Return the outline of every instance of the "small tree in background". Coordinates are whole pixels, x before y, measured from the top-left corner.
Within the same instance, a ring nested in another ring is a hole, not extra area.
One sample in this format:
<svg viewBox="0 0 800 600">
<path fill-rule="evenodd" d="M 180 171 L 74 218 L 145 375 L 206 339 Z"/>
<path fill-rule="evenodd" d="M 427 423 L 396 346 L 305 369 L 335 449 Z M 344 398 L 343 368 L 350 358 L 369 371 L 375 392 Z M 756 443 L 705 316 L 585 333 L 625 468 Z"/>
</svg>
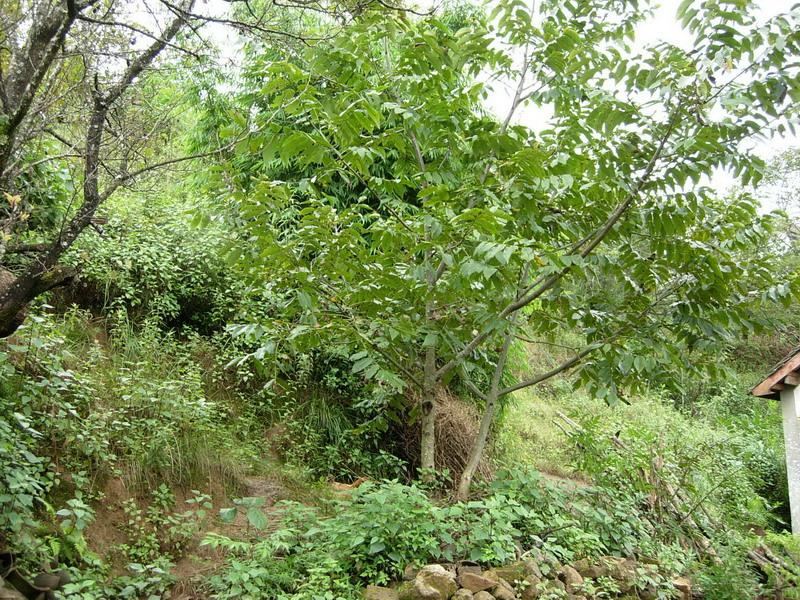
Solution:
<svg viewBox="0 0 800 600">
<path fill-rule="evenodd" d="M 62 263 L 63 255 L 85 229 L 99 226 L 94 213 L 112 195 L 157 170 L 173 172 L 187 161 L 214 154 L 222 149 L 185 153 L 175 125 L 187 116 L 186 80 L 192 71 L 211 68 L 217 52 L 200 28 L 209 22 L 247 34 L 267 46 L 279 40 L 304 41 L 288 24 L 287 14 L 301 21 L 305 9 L 345 24 L 361 6 L 347 7 L 335 2 L 309 7 L 302 1 L 295 6 L 255 3 L 221 17 L 213 16 L 214 7 L 196 7 L 194 1 L 138 0 L 134 2 L 100 2 L 96 0 L 0 0 L 0 169 L 0 338 L 12 334 L 24 320 L 28 304 L 46 291 L 71 279 L 75 270 Z"/>
</svg>

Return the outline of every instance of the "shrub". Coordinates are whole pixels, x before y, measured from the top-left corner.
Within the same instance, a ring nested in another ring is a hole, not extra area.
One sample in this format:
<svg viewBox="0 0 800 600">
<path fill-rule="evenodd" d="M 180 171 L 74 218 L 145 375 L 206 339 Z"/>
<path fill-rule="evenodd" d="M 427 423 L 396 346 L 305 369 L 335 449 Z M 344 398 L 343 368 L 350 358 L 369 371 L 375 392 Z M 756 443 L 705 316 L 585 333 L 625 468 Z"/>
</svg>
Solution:
<svg viewBox="0 0 800 600">
<path fill-rule="evenodd" d="M 209 581 L 218 598 L 238 598 L 245 592 L 257 597 L 284 597 L 296 599 L 325 598 L 324 592 L 335 593 L 334 598 L 360 598 L 360 585 L 367 581 L 385 583 L 401 575 L 404 565 L 433 556 L 441 556 L 438 536 L 444 526 L 442 510 L 434 506 L 422 490 L 416 487 L 390 482 L 380 485 L 366 484 L 357 489 L 352 499 L 337 503 L 335 514 L 327 517 L 318 510 L 295 503 L 282 503 L 283 526 L 265 540 L 252 544 L 238 542 L 213 534 L 206 537 L 204 544 L 229 550 L 233 556 L 228 566 Z"/>
<path fill-rule="evenodd" d="M 353 374 L 349 353 L 335 348 L 330 348 L 286 357 L 291 366 L 283 368 L 279 378 L 280 393 L 273 393 L 270 418 L 280 424 L 280 437 L 275 444 L 281 451 L 282 458 L 293 467 L 305 469 L 312 477 L 327 478 L 348 481 L 364 476 L 376 479 L 400 478 L 406 476 L 406 465 L 397 455 L 397 443 L 389 428 L 389 419 L 393 408 L 389 405 L 398 400 L 378 385 L 366 383 L 360 375 Z"/>
<path fill-rule="evenodd" d="M 570 432 L 575 446 L 572 453 L 575 468 L 605 487 L 626 490 L 629 494 L 664 495 L 671 486 L 703 505 L 714 519 L 735 527 L 750 523 L 765 527 L 772 521 L 768 504 L 759 492 L 774 485 L 782 475 L 780 450 L 769 440 L 777 423 L 767 421 L 745 427 L 748 416 L 745 412 L 734 420 L 724 420 L 718 416 L 713 418 L 706 411 L 718 415 L 717 409 L 704 406 L 701 399 L 695 407 L 695 414 L 690 415 L 674 410 L 667 401 L 652 396 L 633 400 L 631 405 L 614 409 L 600 408 L 590 401 L 581 403 L 580 413 L 576 407 L 569 411 L 580 427 Z"/>
<path fill-rule="evenodd" d="M 727 545 L 719 545 L 720 553 L 720 560 L 701 565 L 697 570 L 694 577 L 706 597 L 721 600 L 740 600 L 744 598 L 759 598 L 759 584 L 758 577 L 751 564 L 747 561 L 741 541 L 728 540 Z"/>
<path fill-rule="evenodd" d="M 146 322 L 138 333 L 118 326 L 107 341 L 105 332 L 78 310 L 64 315 L 32 314 L 16 335 L 0 344 L 0 538 L 10 550 L 19 552 L 22 560 L 34 564 L 55 558 L 75 563 L 88 559 L 82 534 L 103 481 L 110 476 L 122 476 L 132 491 L 156 488 L 163 481 L 186 488 L 220 483 L 232 489 L 238 483 L 243 466 L 256 454 L 243 439 L 234 440 L 229 428 L 230 414 L 206 395 L 205 368 L 195 353 L 208 350 L 200 340 L 181 341 Z"/>
<path fill-rule="evenodd" d="M 24 332 L 11 343 L 0 345 L 0 540 L 4 540 L 11 550 L 25 550 L 26 556 L 35 556 L 44 544 L 38 536 L 42 516 L 55 517 L 55 509 L 49 500 L 49 495 L 58 484 L 60 476 L 43 450 L 45 444 L 52 443 L 59 437 L 53 435 L 50 424 L 59 429 L 67 428 L 66 424 L 54 417 L 62 417 L 72 408 L 70 404 L 51 401 L 70 385 L 71 373 L 62 368 L 60 353 L 51 354 L 62 341 L 36 335 L 24 336 Z M 32 315 L 26 327 L 28 332 L 47 320 Z M 35 370 L 37 377 L 25 377 L 24 369 Z M 48 359 L 46 365 L 39 359 Z"/>
<path fill-rule="evenodd" d="M 205 330 L 222 328 L 236 310 L 238 300 L 244 296 L 244 287 L 225 262 L 226 236 L 223 229 L 210 224 L 201 228 L 192 226 L 189 216 L 190 207 L 150 200 L 136 202 L 126 199 L 126 208 L 116 206 L 101 235 L 87 233 L 80 237 L 70 252 L 68 261 L 79 267 L 79 276 L 68 299 L 95 310 L 107 310 L 123 307 L 136 318 L 158 318 L 166 325 L 187 325 Z"/>
</svg>

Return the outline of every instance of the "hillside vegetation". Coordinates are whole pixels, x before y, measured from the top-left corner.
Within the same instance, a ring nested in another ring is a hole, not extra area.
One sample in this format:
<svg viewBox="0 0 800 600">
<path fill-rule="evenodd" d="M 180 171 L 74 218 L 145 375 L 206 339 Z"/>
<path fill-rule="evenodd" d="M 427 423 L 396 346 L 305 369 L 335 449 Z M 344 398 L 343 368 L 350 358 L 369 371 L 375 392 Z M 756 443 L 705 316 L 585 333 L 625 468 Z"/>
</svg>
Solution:
<svg viewBox="0 0 800 600">
<path fill-rule="evenodd" d="M 448 3 L 429 12 L 383 3 L 229 3 L 224 16 L 192 2 L 0 2 L 0 538 L 0 599 L 505 600 L 800 598 L 800 542 L 790 531 L 783 436 L 778 402 L 750 397 L 749 391 L 798 341 L 797 150 L 766 163 L 749 149 L 754 139 L 787 136 L 800 119 L 800 12 L 761 18 L 750 1 L 682 1 L 676 19 L 694 38 L 692 49 L 635 38 L 651 12 L 645 1 Z M 723 193 L 706 184 L 718 168 L 735 174 L 737 186 Z M 499 117 L 491 109 L 505 86 L 513 91 Z"/>
<path fill-rule="evenodd" d="M 644 390 L 614 408 L 574 387 L 569 377 L 557 378 L 544 387 L 515 393 L 504 402 L 473 501 L 448 504 L 453 475 L 478 427 L 478 408 L 467 394 L 440 396 L 440 430 L 452 438 L 442 451 L 440 478 L 427 484 L 416 481 L 412 430 L 363 407 L 378 391 L 353 372 L 348 357 L 319 351 L 296 356 L 278 384 L 258 363 L 240 361 L 249 349 L 220 326 L 247 298 L 243 285 L 219 259 L 212 233 L 199 238 L 185 218 L 126 201 L 126 210 L 110 218 L 104 237 L 90 237 L 75 247 L 74 262 L 92 259 L 72 285 L 38 305 L 18 331 L 3 344 L 3 537 L 22 573 L 34 573 L 55 557 L 72 579 L 58 593 L 64 598 L 155 597 L 283 598 L 360 597 L 363 586 L 400 580 L 407 565 L 465 560 L 501 567 L 534 548 L 563 563 L 600 556 L 648 557 L 660 570 L 641 579 L 642 590 L 654 584 L 662 596 L 671 598 L 673 577 L 686 574 L 708 598 L 747 598 L 790 582 L 790 573 L 761 574 L 746 554 L 768 542 L 775 552 L 794 552 L 794 541 L 788 534 L 780 415 L 776 403 L 750 398 L 748 388 L 787 342 L 774 337 L 752 340 L 764 350 L 739 360 L 734 347 L 725 359 L 729 369 L 721 380 L 688 380 L 681 397 L 659 388 Z M 561 361 L 566 349 L 520 343 L 515 347 L 508 377 L 516 381 L 535 368 Z M 614 582 L 609 580 L 589 594 L 614 595 Z M 347 484 L 361 478 L 368 482 L 342 493 L 331 482 Z M 676 488 L 684 495 L 677 513 L 669 496 Z M 711 559 L 703 545 L 707 536 L 721 560 Z M 207 301 L 195 303 L 198 281 Z M 192 259 L 181 262 L 180 253 L 190 250 Z M 70 304 L 79 296 L 83 309 Z"/>
</svg>

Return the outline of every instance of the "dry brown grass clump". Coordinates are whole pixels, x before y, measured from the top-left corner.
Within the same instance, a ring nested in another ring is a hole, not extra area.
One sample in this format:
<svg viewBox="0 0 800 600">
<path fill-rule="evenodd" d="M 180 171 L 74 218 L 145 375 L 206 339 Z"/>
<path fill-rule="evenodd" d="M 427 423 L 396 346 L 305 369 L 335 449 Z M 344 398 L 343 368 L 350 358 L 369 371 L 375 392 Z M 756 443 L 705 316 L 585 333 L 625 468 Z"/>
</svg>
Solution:
<svg viewBox="0 0 800 600">
<path fill-rule="evenodd" d="M 447 470 L 455 483 L 465 466 L 470 449 L 478 431 L 480 420 L 479 410 L 460 399 L 445 388 L 440 388 L 436 395 L 436 446 L 435 463 L 438 471 Z M 414 469 L 419 466 L 420 452 L 419 444 L 421 432 L 419 420 L 400 431 L 405 458 Z M 493 472 L 490 465 L 484 456 L 476 472 L 476 478 L 486 480 L 491 478 Z M 419 403 L 419 397 L 410 398 L 411 404 Z"/>
</svg>

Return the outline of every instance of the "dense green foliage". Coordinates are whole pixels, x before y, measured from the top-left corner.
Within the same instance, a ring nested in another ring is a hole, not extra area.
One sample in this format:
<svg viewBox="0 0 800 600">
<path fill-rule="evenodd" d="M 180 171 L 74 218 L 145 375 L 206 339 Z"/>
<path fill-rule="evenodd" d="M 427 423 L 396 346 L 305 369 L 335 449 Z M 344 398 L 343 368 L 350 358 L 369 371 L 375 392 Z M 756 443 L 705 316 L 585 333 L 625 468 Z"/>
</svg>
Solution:
<svg viewBox="0 0 800 600">
<path fill-rule="evenodd" d="M 79 267 L 81 289 L 72 299 L 89 308 L 111 312 L 117 308 L 123 308 L 134 318 L 158 319 L 166 326 L 186 325 L 204 331 L 222 329 L 236 312 L 245 292 L 241 281 L 232 276 L 225 260 L 226 243 L 224 230 L 208 225 L 201 232 L 191 224 L 192 203 L 171 199 L 126 200 L 110 206 L 111 216 L 100 234 L 91 233 L 81 238 L 71 252 L 70 262 Z"/>
<path fill-rule="evenodd" d="M 748 179 L 760 178 L 758 159 L 730 151 L 734 140 L 751 134 L 754 122 L 741 122 L 734 106 L 759 93 L 759 84 L 715 86 L 704 61 L 694 64 L 675 48 L 657 45 L 636 58 L 623 58 L 623 38 L 644 15 L 632 5 L 613 22 L 585 22 L 586 15 L 619 8 L 615 2 L 582 8 L 544 4 L 542 29 L 525 20 L 525 10 L 514 3 L 497 7 L 497 28 L 479 19 L 457 32 L 438 20 L 366 18 L 346 36 L 299 54 L 288 52 L 278 60 L 272 50 L 252 61 L 259 86 L 241 99 L 258 133 L 230 165 L 235 181 L 244 160 L 248 180 L 233 192 L 251 236 L 242 261 L 257 274 L 277 268 L 283 287 L 296 290 L 295 320 L 262 323 L 270 338 L 307 345 L 343 340 L 368 352 L 358 365 L 367 375 L 397 386 L 398 377 L 410 386 L 424 377 L 415 371 L 428 347 L 435 347 L 440 362 L 472 371 L 489 358 L 474 341 L 496 346 L 517 295 L 525 308 L 528 335 L 553 335 L 565 329 L 579 331 L 598 357 L 581 366 L 581 378 L 599 394 L 616 401 L 616 386 L 667 374 L 692 351 L 715 351 L 737 331 L 758 326 L 750 298 L 790 298 L 790 286 L 773 284 L 770 257 L 760 252 L 772 229 L 770 217 L 760 217 L 747 195 L 723 199 L 691 182 L 714 166 L 733 166 Z M 485 70 L 524 83 L 529 64 L 542 65 L 533 80 L 546 79 L 526 101 L 556 111 L 542 132 L 518 125 L 508 128 L 485 113 L 483 103 L 490 89 L 474 77 Z M 619 208 L 627 214 L 603 250 L 590 243 Z M 757 52 L 738 38 L 726 40 L 730 62 Z M 720 50 L 703 22 L 691 20 L 699 38 L 710 38 L 698 53 Z M 618 96 L 595 91 L 609 77 L 623 88 Z M 723 108 L 731 112 L 709 124 L 696 114 Z M 776 20 L 769 36 L 787 37 L 790 24 Z M 527 63 L 516 67 L 512 53 L 524 40 Z M 747 114 L 765 121 L 774 109 L 766 105 Z M 494 35 L 509 44 L 503 53 L 488 42 Z M 746 19 L 710 10 L 709 18 Z M 691 367 L 701 364 L 701 354 L 692 356 Z M 568 282 L 546 293 L 568 274 Z M 662 151 L 671 158 L 661 165 Z"/>
<path fill-rule="evenodd" d="M 220 490 L 213 482 L 227 481 L 234 495 L 243 470 L 259 463 L 260 423 L 281 422 L 289 427 L 282 442 L 290 460 L 316 474 L 392 476 L 399 459 L 366 450 L 361 464 L 347 445 L 327 442 L 331 424 L 304 405 L 308 400 L 335 405 L 333 391 L 359 394 L 357 380 L 326 365 L 327 382 L 307 372 L 296 380 L 300 394 L 292 400 L 258 396 L 245 388 L 233 395 L 219 360 L 209 372 L 209 359 L 230 355 L 231 350 L 198 336 L 180 340 L 150 324 L 117 323 L 109 334 L 81 312 L 60 316 L 46 315 L 33 319 L 5 354 L 4 406 L 19 413 L 4 413 L 4 452 L 6 539 L 32 561 L 47 555 L 80 567 L 66 597 L 102 598 L 112 594 L 161 594 L 173 584 L 169 566 L 191 547 L 191 535 L 208 520 L 207 509 L 177 508 L 170 488 Z M 535 547 L 558 560 L 614 553 L 657 556 L 666 569 L 652 577 L 666 587 L 668 574 L 698 570 L 706 588 L 759 584 L 741 558 L 751 543 L 742 531 L 726 557 L 726 568 L 693 566 L 694 556 L 676 544 L 682 527 L 647 503 L 654 483 L 645 477 L 655 451 L 665 458 L 661 478 L 681 486 L 726 525 L 725 544 L 731 543 L 731 528 L 747 523 L 781 528 L 769 505 L 781 498 L 783 485 L 777 413 L 744 397 L 745 384 L 736 382 L 719 395 L 702 395 L 691 407 L 694 414 L 678 412 L 663 400 L 641 398 L 620 413 L 572 396 L 568 386 L 558 384 L 546 404 L 561 408 L 581 422 L 583 432 L 555 440 L 549 450 L 580 473 L 597 481 L 596 488 L 563 488 L 543 476 L 514 469 L 480 491 L 473 502 L 452 505 L 430 498 L 424 488 L 396 483 L 362 485 L 351 499 L 317 507 L 295 502 L 282 506 L 283 525 L 262 540 L 212 534 L 205 541 L 231 553 L 230 563 L 207 583 L 221 598 L 238 596 L 244 588 L 256 597 L 304 598 L 336 590 L 334 597 L 358 597 L 360 585 L 394 579 L 409 562 L 468 558 L 493 565 L 509 561 L 523 548 Z M 91 526 L 103 501 L 101 481 L 120 476 L 130 490 L 154 490 L 153 501 L 140 505 L 135 495 L 119 504 L 124 518 L 117 525 L 124 539 L 108 556 L 93 555 Z M 501 446 L 497 460 L 513 464 L 528 462 L 542 453 Z M 131 575 L 109 578 L 107 559 L 132 565 Z M 252 519 L 255 528 L 279 519 L 273 512 Z M 504 424 L 510 436 L 520 436 L 511 412 Z M 621 454 L 610 439 L 615 433 L 630 449 Z M 346 426 L 344 440 L 364 445 Z M 239 506 L 262 510 L 249 499 Z M 520 410 L 536 411 L 520 400 Z M 63 412 L 71 419 L 52 419 Z"/>
<path fill-rule="evenodd" d="M 55 597 L 79 600 L 169 598 L 184 593 L 223 600 L 347 600 L 360 598 L 364 585 L 396 583 L 409 565 L 467 560 L 494 567 L 531 555 L 546 571 L 581 558 L 631 557 L 639 564 L 633 595 L 672 598 L 674 577 L 685 576 L 705 598 L 800 597 L 800 544 L 789 535 L 781 418 L 775 404 L 747 396 L 759 376 L 798 342 L 796 204 L 797 151 L 790 151 L 768 165 L 747 149 L 754 138 L 793 132 L 800 103 L 800 12 L 757 22 L 752 1 L 684 1 L 677 18 L 694 39 L 691 52 L 672 44 L 632 42 L 651 9 L 637 0 L 542 1 L 499 0 L 486 7 L 454 4 L 425 15 L 380 5 L 265 8 L 271 19 L 244 28 L 236 68 L 168 61 L 171 71 L 147 74 L 127 104 L 107 114 L 106 167 L 90 174 L 118 193 L 90 215 L 84 232 L 56 256 L 70 276 L 11 316 L 23 323 L 0 342 L 0 549 L 28 579 L 57 565 L 72 576 Z M 9 193 L 0 179 L 0 219 L 17 223 L 0 237 L 0 289 L 40 260 L 40 236 L 61 236 L 88 177 L 70 153 L 58 157 L 49 138 L 36 144 Z M 138 188 L 125 175 L 129 150 L 133 166 L 167 157 L 163 179 L 149 170 Z M 741 185 L 723 194 L 706 184 L 717 168 L 729 169 Z M 585 585 L 588 597 L 613 598 L 621 591 L 610 578 Z M 504 85 L 516 91 L 499 117 L 492 110 Z M 148 111 L 170 106 L 180 114 L 148 123 Z M 111 50 L 128 41 L 113 35 L 91 43 Z M 231 12 L 236 20 L 269 3 L 252 2 Z M 67 88 L 77 75 L 70 70 L 54 80 Z"/>
<path fill-rule="evenodd" d="M 791 265 L 776 260 L 766 243 L 775 233 L 775 216 L 759 214 L 752 196 L 742 191 L 723 197 L 698 181 L 722 166 L 732 169 L 745 184 L 761 180 L 764 164 L 741 148 L 744 139 L 794 128 L 793 100 L 800 92 L 785 56 L 798 50 L 796 15 L 778 16 L 760 29 L 745 9 L 732 12 L 708 3 L 700 10 L 684 4 L 681 19 L 696 38 L 692 54 L 669 44 L 648 45 L 632 55 L 626 41 L 648 12 L 637 3 L 599 2 L 566 5 L 546 2 L 530 9 L 517 2 L 499 3 L 488 18 L 476 17 L 458 31 L 434 16 L 411 20 L 405 15 L 364 14 L 344 35 L 306 49 L 269 50 L 249 56 L 244 92 L 234 101 L 234 117 L 224 123 L 232 138 L 253 131 L 223 165 L 227 176 L 216 183 L 231 194 L 233 218 L 247 236 L 238 259 L 253 285 L 269 293 L 278 288 L 286 303 L 279 320 L 268 314 L 238 331 L 261 348 L 256 358 L 267 363 L 281 355 L 325 345 L 350 354 L 356 372 L 384 387 L 419 395 L 419 401 L 399 417 L 421 418 L 419 467 L 428 474 L 436 467 L 436 387 L 459 381 L 486 404 L 483 424 L 470 452 L 457 495 L 465 499 L 501 396 L 574 368 L 581 385 L 611 404 L 656 381 L 677 388 L 685 372 L 717 374 L 717 356 L 737 335 L 762 329 L 765 306 L 778 301 L 788 304 L 798 291 Z M 552 341 L 567 335 L 576 341 L 574 354 L 557 367 L 506 387 L 500 385 L 510 343 L 518 336 Z M 510 81 L 517 89 L 506 119 L 494 118 L 484 108 L 492 87 L 484 79 Z M 548 115 L 538 128 L 514 123 L 515 111 L 525 103 Z"/>
<path fill-rule="evenodd" d="M 405 565 L 466 559 L 496 565 L 516 559 L 520 551 L 535 549 L 561 560 L 615 553 L 627 555 L 638 551 L 663 561 L 678 572 L 685 567 L 690 556 L 683 549 L 653 538 L 645 517 L 637 511 L 638 497 L 605 489 L 567 490 L 545 482 L 536 472 L 501 472 L 480 498 L 466 503 L 438 505 L 421 488 L 393 482 L 363 486 L 348 500 L 336 502 L 328 515 L 298 504 L 283 506 L 284 519 L 279 529 L 264 540 L 251 545 L 215 535 L 207 537 L 205 544 L 228 549 L 234 557 L 228 570 L 210 582 L 224 598 L 236 598 L 248 593 L 255 597 L 294 598 L 359 598 L 361 585 L 372 582 L 385 583 L 401 577 Z M 645 575 L 639 583 L 642 590 L 653 582 Z M 269 561 L 278 552 L 283 560 Z M 667 579 L 658 582 L 669 587 Z"/>
</svg>

